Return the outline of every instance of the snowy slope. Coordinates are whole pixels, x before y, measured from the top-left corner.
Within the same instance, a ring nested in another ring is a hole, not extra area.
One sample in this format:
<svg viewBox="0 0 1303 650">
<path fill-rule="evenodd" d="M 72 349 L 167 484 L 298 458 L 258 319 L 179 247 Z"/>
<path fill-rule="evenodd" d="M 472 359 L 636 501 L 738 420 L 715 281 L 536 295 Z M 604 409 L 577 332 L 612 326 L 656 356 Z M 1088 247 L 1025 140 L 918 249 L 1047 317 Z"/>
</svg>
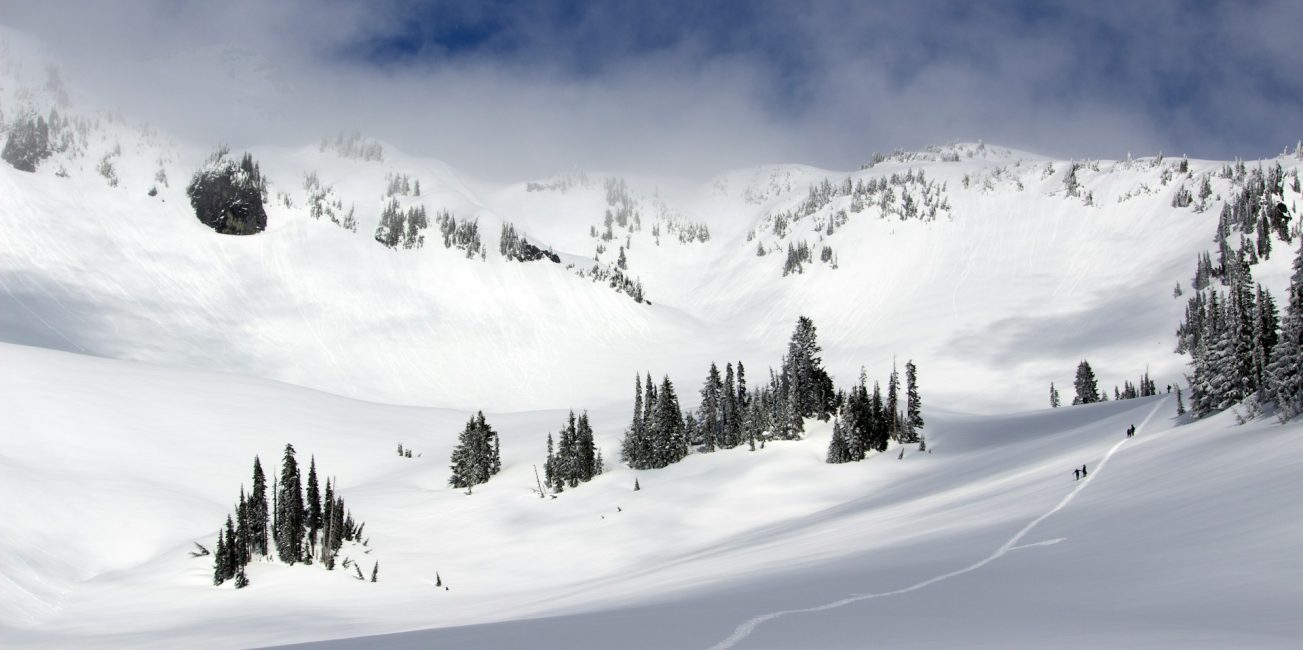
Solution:
<svg viewBox="0 0 1303 650">
<path fill-rule="evenodd" d="M 1237 427 L 1229 414 L 1177 427 L 1170 397 L 1043 411 L 1052 380 L 1068 398 L 1075 364 L 1088 357 L 1106 388 L 1149 371 L 1160 387 L 1181 381 L 1185 360 L 1171 351 L 1194 261 L 1211 243 L 1220 207 L 1236 190 L 1217 161 L 1147 158 L 1073 163 L 977 143 L 899 152 L 853 172 L 784 164 L 732 171 L 703 183 L 593 171 L 511 183 L 488 182 L 382 142 L 383 161 L 341 156 L 331 146 L 248 147 L 270 181 L 267 232 L 248 237 L 218 236 L 196 220 L 183 188 L 217 143 L 183 142 L 98 106 L 52 69 L 39 44 L 0 26 L 0 123 L 28 111 L 71 118 L 68 145 L 30 174 L 0 163 L 0 539 L 0 637 L 6 647 L 243 647 L 398 633 L 340 643 L 350 647 L 629 647 L 1098 646 L 1295 646 L 1301 637 L 1298 546 L 1300 426 L 1261 421 Z M 825 465 L 829 425 L 811 421 L 806 440 L 693 456 L 667 469 L 635 473 L 616 464 L 634 373 L 670 374 L 688 407 L 710 362 L 745 361 L 753 387 L 778 363 L 798 315 L 815 319 L 826 365 L 841 386 L 867 365 L 870 377 L 885 377 L 894 356 L 919 363 L 931 454 L 893 448 L 862 463 Z M 348 547 L 367 567 L 380 562 L 377 585 L 313 567 L 255 563 L 248 590 L 211 587 L 211 561 L 187 557 L 196 540 L 210 547 L 257 454 L 273 474 L 286 441 L 335 477 L 355 514 L 368 522 L 369 549 Z M 419 179 L 422 191 L 397 200 L 479 223 L 484 258 L 443 246 L 433 224 L 420 250 L 387 250 L 373 238 L 391 177 Z M 609 473 L 556 499 L 537 499 L 533 467 L 570 409 L 589 409 Z M 467 416 L 480 408 L 503 437 L 504 472 L 470 496 L 446 487 L 448 454 Z M 928 182 L 891 184 L 892 201 L 861 206 L 840 195 L 802 212 L 812 190 L 922 175 Z M 498 254 L 498 231 L 506 222 L 563 261 L 508 262 Z M 359 221 L 356 232 L 309 214 L 308 173 Z M 650 302 L 639 303 L 590 274 L 611 271 L 621 245 Z M 642 225 L 600 236 L 618 182 Z M 1279 245 L 1253 275 L 1279 294 L 1293 252 Z M 1209 176 L 1214 192 L 1205 210 L 1172 207 L 1173 195 Z M 943 202 L 934 218 L 899 219 L 905 195 Z M 783 275 L 785 248 L 805 242 L 815 251 L 803 274 Z M 1248 164 L 1299 171 L 1298 154 Z M 1075 163 L 1081 190 L 1071 196 L 1064 182 Z M 1090 481 L 1073 483 L 1070 469 L 1086 462 Z M 1143 424 L 1139 438 L 1118 444 L 1130 423 Z M 818 260 L 823 246 L 835 252 L 836 266 Z M 398 458 L 399 442 L 419 457 Z M 436 571 L 451 589 L 433 589 Z"/>
<path fill-rule="evenodd" d="M 1120 644 L 1273 646 L 1299 637 L 1297 572 L 1300 424 L 1234 426 L 1229 415 L 1174 428 L 1170 396 L 993 417 L 929 410 L 930 454 L 893 448 L 862 463 L 825 465 L 828 427 L 813 423 L 807 440 L 698 456 L 663 470 L 637 472 L 643 490 L 631 492 L 634 472 L 620 467 L 556 499 L 538 499 L 531 491 L 546 432 L 558 429 L 565 415 L 557 411 L 488 416 L 503 435 L 504 471 L 470 496 L 445 486 L 446 458 L 465 413 L 358 402 L 283 384 L 206 372 L 176 370 L 4 344 L 0 412 L 6 413 L 0 516 L 14 523 L 0 549 L 5 578 L 0 616 L 8 646 L 232 647 L 439 628 L 392 642 L 425 647 L 440 641 L 461 647 L 522 647 L 545 639 L 544 646 L 707 647 L 722 641 L 753 617 L 903 589 L 949 574 L 912 592 L 853 600 L 837 608 L 767 620 L 737 647 L 854 646 L 865 638 L 918 646 Z M 335 477 L 355 514 L 366 521 L 373 553 L 358 556 L 380 564 L 380 583 L 357 582 L 342 571 L 255 563 L 244 591 L 211 587 L 211 562 L 186 556 L 192 540 L 210 544 L 257 452 L 271 466 L 286 441 Z M 594 412 L 598 443 L 611 458 L 626 414 L 620 410 Z M 1084 463 L 1093 471 L 1089 483 L 1074 483 L 1070 469 Z M 409 460 L 393 454 L 400 441 L 422 454 Z M 1119 445 L 1128 424 L 1140 425 L 1138 437 Z M 452 590 L 431 586 L 437 570 Z"/>
<path fill-rule="evenodd" d="M 863 365 L 881 376 L 893 357 L 916 359 L 932 398 L 965 410 L 994 412 L 1043 405 L 1049 381 L 1065 384 L 1080 358 L 1089 358 L 1106 386 L 1136 379 L 1147 367 L 1161 385 L 1179 380 L 1184 361 L 1170 351 L 1184 302 L 1171 296 L 1174 284 L 1188 284 L 1197 253 L 1208 249 L 1222 203 L 1234 189 L 1216 161 L 1190 161 L 1188 173 L 1174 173 L 1178 158 L 1080 162 L 1081 195 L 1069 196 L 1063 183 L 1071 163 L 987 145 L 963 144 L 895 154 L 855 173 L 784 164 L 736 171 L 702 183 L 594 172 L 502 185 L 469 178 L 441 161 L 410 156 L 386 142 L 382 161 L 342 157 L 332 147 L 249 148 L 269 179 L 269 230 L 247 239 L 218 236 L 196 221 L 182 189 L 215 144 L 175 142 L 156 129 L 101 110 L 68 79 L 52 85 L 40 47 L 4 29 L 0 108 L 7 117 L 56 109 L 76 120 L 74 144 L 29 175 L 0 164 L 0 340 L 104 356 L 261 376 L 364 399 L 419 405 L 510 410 L 605 404 L 627 399 L 630 379 L 640 369 L 696 383 L 710 361 L 743 360 L 754 372 L 777 363 L 796 316 L 809 315 L 819 327 L 830 371 L 845 382 Z M 923 174 L 949 206 L 932 220 L 906 220 L 873 205 L 854 213 L 832 235 L 820 226 L 851 205 L 843 196 L 775 233 L 774 215 L 798 208 L 813 185 L 882 180 L 904 174 Z M 421 182 L 422 196 L 400 196 L 400 203 L 477 221 L 487 251 L 483 261 L 443 247 L 433 225 L 421 250 L 389 250 L 372 241 L 390 177 L 398 173 Z M 563 264 L 506 262 L 497 252 L 503 222 L 562 255 Z M 304 177 L 311 172 L 359 222 L 356 233 L 310 215 Z M 628 277 L 642 281 L 651 304 L 640 304 L 579 272 L 614 265 L 619 247 L 627 244 Z M 624 181 L 642 229 L 614 228 L 611 241 L 593 237 L 611 206 L 607 183 Z M 1171 206 L 1177 188 L 1191 189 L 1208 174 L 1216 194 L 1203 212 Z M 785 246 L 802 241 L 813 247 L 816 258 L 801 275 L 782 276 Z M 1254 270 L 1269 287 L 1280 287 L 1289 255 L 1278 255 Z M 686 226 L 710 228 L 710 239 L 683 243 L 671 230 Z M 1301 162 L 1293 156 L 1256 163 L 1296 171 Z M 835 251 L 838 269 L 817 260 L 823 245 Z M 116 186 L 97 170 L 106 160 L 113 167 Z"/>
</svg>

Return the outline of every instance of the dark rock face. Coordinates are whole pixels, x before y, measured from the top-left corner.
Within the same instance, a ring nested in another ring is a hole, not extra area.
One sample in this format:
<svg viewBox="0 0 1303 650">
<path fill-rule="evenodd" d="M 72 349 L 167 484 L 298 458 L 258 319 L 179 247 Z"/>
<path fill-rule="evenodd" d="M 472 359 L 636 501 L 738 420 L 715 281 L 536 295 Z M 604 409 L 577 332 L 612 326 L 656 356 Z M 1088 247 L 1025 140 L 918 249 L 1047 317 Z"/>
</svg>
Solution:
<svg viewBox="0 0 1303 650">
<path fill-rule="evenodd" d="M 225 157 L 225 151 L 220 151 L 201 169 L 196 172 L 186 190 L 196 215 L 200 221 L 220 234 L 247 235 L 259 233 L 266 229 L 267 217 L 263 204 L 266 186 L 257 165 L 247 153 L 239 164 Z"/>
</svg>

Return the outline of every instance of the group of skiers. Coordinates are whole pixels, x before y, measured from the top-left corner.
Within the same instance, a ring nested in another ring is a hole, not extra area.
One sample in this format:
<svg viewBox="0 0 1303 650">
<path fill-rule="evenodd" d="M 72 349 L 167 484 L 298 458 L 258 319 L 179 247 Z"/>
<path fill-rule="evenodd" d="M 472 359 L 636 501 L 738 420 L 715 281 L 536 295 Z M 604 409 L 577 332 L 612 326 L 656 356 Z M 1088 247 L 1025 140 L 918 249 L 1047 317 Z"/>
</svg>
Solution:
<svg viewBox="0 0 1303 650">
<path fill-rule="evenodd" d="M 1074 480 L 1081 480 L 1087 476 L 1087 465 L 1083 464 L 1082 468 L 1074 468 Z M 1134 437 L 1136 430 L 1136 426 L 1133 424 L 1126 429 L 1126 437 L 1129 438 Z"/>
</svg>

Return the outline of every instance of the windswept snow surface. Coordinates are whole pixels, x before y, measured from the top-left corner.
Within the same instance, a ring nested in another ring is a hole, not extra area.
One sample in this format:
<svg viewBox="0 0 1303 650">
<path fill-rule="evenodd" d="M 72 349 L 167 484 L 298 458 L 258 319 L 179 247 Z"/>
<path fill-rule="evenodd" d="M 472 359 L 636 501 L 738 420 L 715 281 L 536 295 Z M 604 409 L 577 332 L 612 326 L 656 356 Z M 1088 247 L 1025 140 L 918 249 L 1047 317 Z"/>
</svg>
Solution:
<svg viewBox="0 0 1303 650">
<path fill-rule="evenodd" d="M 699 455 L 660 471 L 616 469 L 556 499 L 539 499 L 531 492 L 546 433 L 561 427 L 563 411 L 487 415 L 503 436 L 504 472 L 469 495 L 445 486 L 447 456 L 467 413 L 366 403 L 266 380 L 162 367 L 0 344 L 0 411 L 5 414 L 0 513 L 5 521 L 1 621 L 6 646 L 222 647 L 268 645 L 421 630 L 341 642 L 342 647 L 711 647 L 760 616 L 801 609 L 749 629 L 735 647 L 980 646 L 1289 646 L 1303 637 L 1298 558 L 1303 427 L 1262 421 L 1236 427 L 1230 415 L 1175 427 L 1171 396 L 994 417 L 928 410 L 930 454 L 895 447 L 860 464 L 823 464 L 829 426 L 811 421 L 807 440 Z M 287 441 L 334 477 L 354 513 L 366 521 L 371 553 L 349 551 L 367 569 L 380 562 L 378 584 L 315 567 L 251 564 L 252 586 L 241 591 L 211 586 L 211 558 L 188 558 L 193 540 L 210 546 L 257 453 L 271 474 Z M 598 443 L 613 458 L 625 416 L 623 408 L 593 412 Z M 1089 483 L 1073 483 L 1072 469 L 1087 464 Z M 421 454 L 410 460 L 394 454 L 399 441 Z M 1122 442 L 1128 424 L 1142 425 L 1136 438 Z M 451 589 L 433 588 L 436 571 Z"/>
</svg>

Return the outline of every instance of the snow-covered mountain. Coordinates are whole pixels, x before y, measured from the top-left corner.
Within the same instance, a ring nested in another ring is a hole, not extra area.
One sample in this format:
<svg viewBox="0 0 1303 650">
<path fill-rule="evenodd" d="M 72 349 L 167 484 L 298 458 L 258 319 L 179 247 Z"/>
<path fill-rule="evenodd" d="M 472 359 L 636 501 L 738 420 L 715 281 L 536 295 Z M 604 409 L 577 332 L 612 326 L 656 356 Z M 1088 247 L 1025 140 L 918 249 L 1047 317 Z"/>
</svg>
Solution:
<svg viewBox="0 0 1303 650">
<path fill-rule="evenodd" d="M 267 179 L 268 230 L 249 238 L 218 237 L 194 217 L 184 187 L 218 143 L 182 143 L 110 112 L 95 112 L 56 71 L 8 32 L 1 110 L 8 118 L 57 111 L 56 150 L 33 174 L 1 168 L 4 310 L 0 338 L 6 341 L 156 363 L 204 367 L 283 380 L 364 399 L 462 408 L 527 409 L 593 405 L 626 399 L 633 373 L 642 370 L 694 380 L 711 360 L 740 359 L 760 369 L 777 361 L 792 323 L 803 313 L 818 323 L 833 376 L 853 378 L 861 365 L 880 370 L 896 356 L 916 359 L 936 400 L 958 407 L 987 411 L 1044 404 L 1048 383 L 1065 381 L 1079 359 L 1089 357 L 1106 384 L 1118 384 L 1145 371 L 1168 382 L 1179 379 L 1183 365 L 1169 338 L 1184 309 L 1171 287 L 1187 282 L 1235 182 L 1219 174 L 1225 163 L 1156 156 L 1120 161 L 1058 161 L 978 143 L 895 153 L 849 173 L 786 164 L 726 173 L 701 185 L 608 172 L 576 173 L 506 185 L 477 181 L 438 161 L 406 155 L 396 145 L 336 134 L 296 149 L 248 147 Z M 390 250 L 374 241 L 381 214 L 392 199 L 404 210 L 423 206 L 429 225 L 420 249 Z M 560 256 L 562 263 L 507 261 L 498 250 L 503 223 Z M 443 246 L 436 217 L 445 211 L 460 222 L 476 222 L 483 255 Z M 1206 177 L 1214 195 L 1180 210 L 1172 207 L 1177 192 L 1195 192 Z M 1256 274 L 1270 285 L 1287 276 L 1288 256 L 1279 256 Z M 804 246 L 809 255 L 799 274 L 783 275 L 789 248 Z M 609 286 L 640 283 L 649 305 Z M 1298 171 L 1297 156 L 1253 163 Z M 352 215 L 356 232 L 335 224 Z"/>
<path fill-rule="evenodd" d="M 0 521 L 0 625 L 6 645 L 208 647 L 265 645 L 417 630 L 410 635 L 355 644 L 516 648 L 534 639 L 581 647 L 802 647 L 817 631 L 825 645 L 1016 646 L 1154 645 L 1277 646 L 1303 637 L 1296 615 L 1303 593 L 1279 577 L 1297 574 L 1299 423 L 1234 426 L 1234 415 L 1177 421 L 1172 396 L 1044 411 L 1052 381 L 1068 394 L 1078 361 L 1089 358 L 1105 390 L 1148 372 L 1160 386 L 1184 384 L 1187 358 L 1172 352 L 1198 254 L 1210 250 L 1221 211 L 1244 187 L 1235 167 L 1276 168 L 1293 180 L 1280 198 L 1296 216 L 1303 153 L 1244 163 L 1161 156 L 1072 162 L 975 142 L 873 156 L 857 171 L 780 164 L 728 172 L 703 183 L 592 170 L 506 184 L 470 177 L 450 165 L 347 130 L 295 148 L 244 146 L 267 181 L 265 232 L 222 236 L 197 220 L 185 187 L 220 143 L 187 142 L 96 105 L 29 38 L 0 27 L 0 144 L 39 116 L 50 150 L 31 173 L 0 162 Z M 742 360 L 757 381 L 778 364 L 799 315 L 816 322 L 825 365 L 839 386 L 912 358 L 921 371 L 931 453 L 895 446 L 863 463 L 823 464 L 832 424 L 810 421 L 806 439 L 692 456 L 668 468 L 638 473 L 616 463 L 637 373 L 672 376 L 689 407 L 710 363 Z M 332 475 L 372 537 L 353 551 L 364 568 L 379 563 L 380 582 L 269 562 L 251 565 L 253 585 L 239 592 L 211 587 L 212 561 L 186 555 L 196 540 L 210 545 L 256 453 L 271 471 L 288 441 Z M 571 409 L 588 410 L 609 470 L 584 487 L 547 500 L 533 493 L 545 440 Z M 468 413 L 483 409 L 502 436 L 503 473 L 468 496 L 446 486 L 448 456 Z M 1256 263 L 1253 276 L 1272 291 L 1287 284 L 1292 249 Z M 549 255 L 522 262 L 507 232 Z M 1090 482 L 1072 482 L 1073 467 L 1090 466 Z M 1119 444 L 1128 424 L 1140 425 L 1140 438 Z"/>
</svg>

